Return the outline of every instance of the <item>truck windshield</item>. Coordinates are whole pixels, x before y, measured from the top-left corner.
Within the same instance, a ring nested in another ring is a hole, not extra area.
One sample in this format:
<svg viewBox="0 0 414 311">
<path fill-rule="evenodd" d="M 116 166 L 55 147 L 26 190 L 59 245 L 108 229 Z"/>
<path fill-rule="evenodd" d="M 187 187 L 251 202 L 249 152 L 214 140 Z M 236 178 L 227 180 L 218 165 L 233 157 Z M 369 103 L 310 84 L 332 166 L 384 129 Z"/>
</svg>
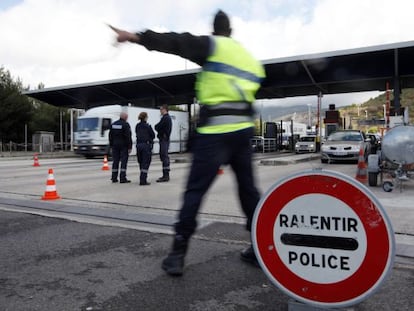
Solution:
<svg viewBox="0 0 414 311">
<path fill-rule="evenodd" d="M 98 124 L 99 118 L 95 117 L 96 118 L 86 118 L 78 119 L 77 124 L 77 131 L 93 131 L 98 130 Z"/>
</svg>

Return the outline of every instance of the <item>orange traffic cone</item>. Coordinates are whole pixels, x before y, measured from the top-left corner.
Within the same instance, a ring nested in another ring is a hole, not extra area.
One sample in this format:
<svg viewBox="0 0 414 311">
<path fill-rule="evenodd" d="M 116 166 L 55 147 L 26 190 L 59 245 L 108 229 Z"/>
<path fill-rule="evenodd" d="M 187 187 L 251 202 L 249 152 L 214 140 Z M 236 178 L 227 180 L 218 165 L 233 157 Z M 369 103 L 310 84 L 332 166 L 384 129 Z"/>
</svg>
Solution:
<svg viewBox="0 0 414 311">
<path fill-rule="evenodd" d="M 355 178 L 362 183 L 366 183 L 367 181 L 367 165 L 364 158 L 364 151 L 362 147 L 361 146 L 359 153 L 357 169 L 356 176 Z"/>
<path fill-rule="evenodd" d="M 46 184 L 46 189 L 44 195 L 42 196 L 42 200 L 49 200 L 60 199 L 60 196 L 57 194 L 55 180 L 53 174 L 53 169 L 50 168 L 48 172 L 48 176 Z"/>
<path fill-rule="evenodd" d="M 40 164 L 38 159 L 38 155 L 36 152 L 34 155 L 34 161 L 33 166 L 35 167 L 40 166 Z"/>
<path fill-rule="evenodd" d="M 104 163 L 102 169 L 103 170 L 108 171 L 106 170 L 110 170 L 109 165 L 108 167 L 108 162 L 107 155 L 104 155 Z"/>
</svg>

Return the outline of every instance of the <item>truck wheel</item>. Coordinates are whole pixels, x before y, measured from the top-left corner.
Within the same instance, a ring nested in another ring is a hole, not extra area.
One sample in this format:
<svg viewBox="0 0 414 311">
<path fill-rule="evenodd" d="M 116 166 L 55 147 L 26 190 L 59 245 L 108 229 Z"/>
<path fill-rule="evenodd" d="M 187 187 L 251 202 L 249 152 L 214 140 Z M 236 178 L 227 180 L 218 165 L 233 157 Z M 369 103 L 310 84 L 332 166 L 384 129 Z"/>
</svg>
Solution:
<svg viewBox="0 0 414 311">
<path fill-rule="evenodd" d="M 392 182 L 388 181 L 387 181 L 383 183 L 383 190 L 386 192 L 391 192 L 393 190 L 394 186 Z"/>
<path fill-rule="evenodd" d="M 376 186 L 377 186 L 378 173 L 376 173 L 368 172 L 368 182 L 369 186 L 375 187 Z"/>
</svg>

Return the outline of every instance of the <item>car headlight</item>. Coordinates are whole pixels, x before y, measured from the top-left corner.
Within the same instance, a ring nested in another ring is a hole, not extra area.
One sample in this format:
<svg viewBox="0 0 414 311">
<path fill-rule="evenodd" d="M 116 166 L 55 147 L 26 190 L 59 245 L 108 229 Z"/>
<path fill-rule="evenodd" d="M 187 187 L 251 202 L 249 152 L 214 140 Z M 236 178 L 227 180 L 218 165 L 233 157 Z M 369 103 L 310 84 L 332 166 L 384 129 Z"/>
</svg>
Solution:
<svg viewBox="0 0 414 311">
<path fill-rule="evenodd" d="M 299 148 L 299 144 L 295 144 L 295 148 Z"/>
<path fill-rule="evenodd" d="M 314 148 L 314 144 L 310 144 L 309 146 L 310 148 Z"/>
</svg>

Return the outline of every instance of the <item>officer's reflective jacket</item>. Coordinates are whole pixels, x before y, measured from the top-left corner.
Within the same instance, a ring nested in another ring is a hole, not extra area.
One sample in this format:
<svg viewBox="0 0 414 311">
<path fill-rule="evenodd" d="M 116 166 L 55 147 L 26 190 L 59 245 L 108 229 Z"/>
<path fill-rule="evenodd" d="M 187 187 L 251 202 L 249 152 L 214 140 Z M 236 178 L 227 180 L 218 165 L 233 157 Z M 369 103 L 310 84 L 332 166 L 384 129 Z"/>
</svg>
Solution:
<svg viewBox="0 0 414 311">
<path fill-rule="evenodd" d="M 260 86 L 261 82 L 265 76 L 264 68 L 247 50 L 236 41 L 229 37 L 215 36 L 211 38 L 214 40 L 214 50 L 204 63 L 202 71 L 198 74 L 196 84 L 197 97 L 201 105 L 200 114 L 200 121 L 197 131 L 200 133 L 223 133 L 235 131 L 254 126 L 253 115 L 254 114 L 252 104 L 255 99 L 255 95 Z"/>
</svg>

